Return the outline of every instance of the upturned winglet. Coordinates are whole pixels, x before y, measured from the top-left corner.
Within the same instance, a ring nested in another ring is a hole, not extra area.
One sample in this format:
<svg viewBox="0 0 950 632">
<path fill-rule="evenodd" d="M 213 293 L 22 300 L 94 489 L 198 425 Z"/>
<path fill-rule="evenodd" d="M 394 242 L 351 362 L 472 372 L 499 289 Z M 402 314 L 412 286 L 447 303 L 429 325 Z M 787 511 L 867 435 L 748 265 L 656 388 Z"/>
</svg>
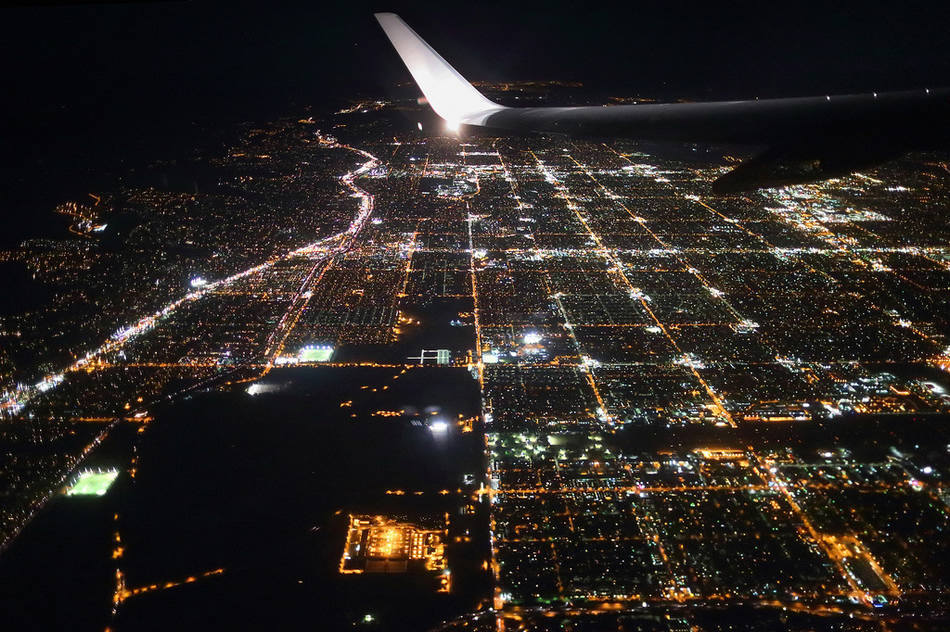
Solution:
<svg viewBox="0 0 950 632">
<path fill-rule="evenodd" d="M 506 108 L 489 100 L 476 89 L 398 16 L 393 13 L 376 13 L 374 15 L 434 111 L 445 120 L 451 129 L 461 124 L 482 125 L 490 115 Z"/>
</svg>

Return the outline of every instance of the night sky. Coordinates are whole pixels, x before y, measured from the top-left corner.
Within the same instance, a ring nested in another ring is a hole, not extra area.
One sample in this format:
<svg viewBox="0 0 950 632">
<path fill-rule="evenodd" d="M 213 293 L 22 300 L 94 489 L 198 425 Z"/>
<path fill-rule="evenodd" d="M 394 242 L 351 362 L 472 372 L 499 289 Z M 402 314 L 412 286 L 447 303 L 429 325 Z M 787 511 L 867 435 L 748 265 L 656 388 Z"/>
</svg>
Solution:
<svg viewBox="0 0 950 632">
<path fill-rule="evenodd" d="M 167 153 L 174 144 L 188 144 L 192 127 L 299 114 L 307 106 L 333 105 L 354 95 L 389 95 L 393 84 L 410 78 L 372 16 L 373 11 L 394 10 L 470 79 L 579 79 L 602 93 L 706 99 L 865 92 L 950 84 L 950 51 L 945 38 L 950 9 L 947 2 L 899 2 L 813 3 L 736 2 L 506 3 L 339 2 L 328 8 L 321 3 L 191 1 L 100 4 L 72 3 L 0 8 L 5 84 L 2 112 L 0 163 L 3 173 L 0 202 L 23 202 L 32 192 L 36 172 L 49 179 L 79 163 L 93 164 L 104 154 L 118 170 L 127 151 Z"/>
<path fill-rule="evenodd" d="M 348 87 L 374 92 L 407 77 L 371 15 L 374 10 L 395 10 L 468 77 L 490 79 L 571 79 L 644 93 L 661 91 L 697 98 L 883 90 L 940 85 L 950 77 L 950 52 L 945 38 L 950 10 L 944 2 L 771 3 L 767 2 L 642 2 L 600 3 L 540 3 L 382 3 L 357 0 L 337 3 L 225 2 L 162 2 L 66 5 L 0 9 L 8 104 L 14 111 L 35 112 L 62 106 L 112 108 L 159 107 L 191 108 L 198 114 L 219 110 L 236 111 L 270 101 L 278 108 L 294 102 L 317 103 L 329 90 L 346 95 Z"/>
</svg>

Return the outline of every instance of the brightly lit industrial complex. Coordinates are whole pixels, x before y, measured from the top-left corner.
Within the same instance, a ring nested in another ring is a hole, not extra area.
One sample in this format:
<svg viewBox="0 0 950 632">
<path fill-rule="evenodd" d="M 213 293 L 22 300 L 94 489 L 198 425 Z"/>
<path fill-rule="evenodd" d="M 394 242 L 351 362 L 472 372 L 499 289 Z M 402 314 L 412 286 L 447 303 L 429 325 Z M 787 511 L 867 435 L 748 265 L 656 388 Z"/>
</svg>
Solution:
<svg viewBox="0 0 950 632">
<path fill-rule="evenodd" d="M 400 573 L 410 571 L 440 572 L 447 576 L 444 541 L 445 530 L 425 529 L 408 522 L 402 522 L 382 516 L 350 515 L 349 527 L 339 568 L 341 573 Z"/>
</svg>

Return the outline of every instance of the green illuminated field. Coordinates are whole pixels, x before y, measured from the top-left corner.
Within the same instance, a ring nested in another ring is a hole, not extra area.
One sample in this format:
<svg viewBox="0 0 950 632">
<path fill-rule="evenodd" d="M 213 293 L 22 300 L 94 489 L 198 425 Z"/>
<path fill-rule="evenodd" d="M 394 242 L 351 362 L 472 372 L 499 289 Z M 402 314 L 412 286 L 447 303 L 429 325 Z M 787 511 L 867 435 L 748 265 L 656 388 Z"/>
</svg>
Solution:
<svg viewBox="0 0 950 632">
<path fill-rule="evenodd" d="M 113 482 L 117 477 L 119 472 L 116 469 L 104 472 L 95 472 L 87 471 L 80 474 L 78 480 L 66 491 L 67 495 L 94 495 L 101 496 L 105 494 Z"/>
<path fill-rule="evenodd" d="M 314 347 L 308 346 L 300 350 L 298 357 L 300 362 L 325 362 L 329 361 L 333 353 L 333 348 L 328 346 Z"/>
</svg>

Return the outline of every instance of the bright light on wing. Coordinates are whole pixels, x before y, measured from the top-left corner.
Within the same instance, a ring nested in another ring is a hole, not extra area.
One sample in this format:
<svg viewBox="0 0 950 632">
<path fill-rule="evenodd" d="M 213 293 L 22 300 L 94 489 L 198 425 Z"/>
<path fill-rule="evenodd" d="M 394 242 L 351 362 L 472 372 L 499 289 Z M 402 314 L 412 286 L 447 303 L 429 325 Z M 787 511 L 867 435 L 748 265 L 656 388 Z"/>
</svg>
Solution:
<svg viewBox="0 0 950 632">
<path fill-rule="evenodd" d="M 481 125 L 489 115 L 506 108 L 487 99 L 466 80 L 400 18 L 392 13 L 376 13 L 376 18 L 435 112 L 449 123 L 450 131 L 457 131 L 460 123 Z"/>
</svg>

